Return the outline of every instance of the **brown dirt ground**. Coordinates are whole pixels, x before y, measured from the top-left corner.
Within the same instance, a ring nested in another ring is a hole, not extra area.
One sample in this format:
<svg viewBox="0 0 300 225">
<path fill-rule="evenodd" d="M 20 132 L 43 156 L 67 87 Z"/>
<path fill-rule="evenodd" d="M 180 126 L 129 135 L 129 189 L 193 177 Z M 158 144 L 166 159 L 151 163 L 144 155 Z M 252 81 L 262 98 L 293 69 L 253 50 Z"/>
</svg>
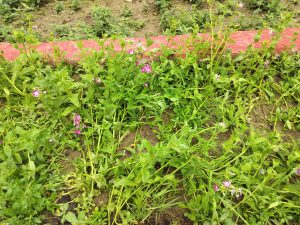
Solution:
<svg viewBox="0 0 300 225">
<path fill-rule="evenodd" d="M 74 172 L 75 169 L 73 164 L 72 161 L 73 161 L 77 158 L 79 158 L 83 155 L 82 154 L 81 152 L 68 149 L 68 150 L 65 151 L 64 155 L 65 157 L 59 161 L 62 167 L 62 173 L 65 174 L 69 173 Z"/>
<path fill-rule="evenodd" d="M 256 129 L 261 132 L 262 136 L 268 132 L 273 129 L 274 129 L 273 124 L 268 123 L 268 117 L 269 119 L 273 112 L 273 105 L 267 105 L 261 102 L 260 102 L 255 105 L 250 114 L 249 124 Z M 284 123 L 279 121 L 276 125 L 275 130 L 280 133 L 282 134 L 283 139 L 288 141 L 288 140 L 292 139 L 296 140 L 300 140 L 300 132 L 296 130 L 291 130 L 284 128 Z"/>
<path fill-rule="evenodd" d="M 112 12 L 113 16 L 119 17 L 126 6 L 133 13 L 131 19 L 135 21 L 144 21 L 144 27 L 134 33 L 134 37 L 144 37 L 147 35 L 157 35 L 162 33 L 159 25 L 160 19 L 158 12 L 154 4 L 154 0 L 84 0 L 80 2 L 82 7 L 79 11 L 75 11 L 70 8 L 71 4 L 71 0 L 67 0 L 63 2 L 64 10 L 59 14 L 56 13 L 56 2 L 52 0 L 46 4 L 39 9 L 35 11 L 31 12 L 33 17 L 32 28 L 44 38 L 49 36 L 53 31 L 53 25 L 63 25 L 67 24 L 73 27 L 78 27 L 83 24 L 91 25 L 91 13 L 92 9 L 96 6 L 101 6 L 108 7 Z M 21 24 L 15 24 L 17 26 Z"/>
<path fill-rule="evenodd" d="M 157 212 L 150 217 L 147 221 L 148 222 L 143 223 L 143 225 L 176 225 L 174 224 L 183 225 L 192 225 L 193 223 L 184 216 L 184 214 L 186 211 L 187 210 L 183 209 L 177 207 L 173 207 L 173 208 L 168 209 L 164 212 Z"/>
</svg>

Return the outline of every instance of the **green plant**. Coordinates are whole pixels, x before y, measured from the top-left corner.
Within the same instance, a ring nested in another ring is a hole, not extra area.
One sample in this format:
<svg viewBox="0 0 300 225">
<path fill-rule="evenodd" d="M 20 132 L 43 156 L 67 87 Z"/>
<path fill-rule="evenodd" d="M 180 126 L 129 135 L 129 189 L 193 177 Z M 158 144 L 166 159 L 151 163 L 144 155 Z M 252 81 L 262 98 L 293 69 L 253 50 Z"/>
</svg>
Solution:
<svg viewBox="0 0 300 225">
<path fill-rule="evenodd" d="M 132 15 L 132 11 L 126 6 L 123 10 L 121 15 L 124 17 L 131 17 Z"/>
<path fill-rule="evenodd" d="M 113 16 L 108 8 L 101 7 L 98 7 L 94 8 L 92 13 L 93 23 L 91 29 L 93 34 L 98 37 L 103 37 L 104 35 L 108 36 L 115 35 L 129 35 L 132 31 L 132 27 L 134 29 L 133 30 L 137 30 L 141 28 L 141 26 L 142 28 L 144 23 L 140 21 L 134 21 L 130 19 L 126 18 L 122 19 L 119 19 Z"/>
<path fill-rule="evenodd" d="M 13 19 L 17 13 L 18 10 L 21 9 L 27 8 L 27 9 L 31 7 L 32 8 L 36 8 L 42 5 L 42 4 L 46 2 L 43 0 L 1 0 L 0 3 L 0 14 L 2 18 L 6 21 L 9 21 Z"/>
<path fill-rule="evenodd" d="M 64 11 L 64 6 L 62 2 L 61 1 L 57 1 L 59 2 L 56 2 L 55 9 L 56 13 L 59 14 L 63 11 Z"/>
<path fill-rule="evenodd" d="M 81 5 L 79 0 L 72 0 L 71 4 L 71 8 L 72 10 L 77 11 L 81 9 Z"/>
<path fill-rule="evenodd" d="M 160 24 L 163 30 L 167 30 L 167 32 L 169 32 L 173 34 L 180 34 L 187 33 L 195 31 L 196 32 L 201 32 L 205 27 L 206 29 L 209 25 L 209 15 L 207 11 L 200 11 L 195 8 L 189 9 L 189 13 L 190 14 L 186 15 L 186 11 L 178 9 L 168 10 L 166 11 L 162 14 Z"/>
<path fill-rule="evenodd" d="M 246 52 L 233 56 L 221 46 L 213 46 L 192 36 L 187 42 L 193 44 L 193 49 L 187 50 L 184 58 L 174 57 L 184 52 L 168 49 L 162 49 L 157 61 L 150 58 L 140 59 L 140 53 L 145 45 L 129 54 L 126 50 L 116 53 L 107 46 L 95 53 L 84 56 L 75 66 L 61 62 L 54 66 L 47 63 L 35 52 L 25 52 L 14 62 L 0 61 L 0 222 L 6 224 L 45 224 L 53 222 L 79 224 L 121 224 L 156 223 L 181 224 L 185 222 L 197 224 L 299 224 L 299 183 L 300 167 L 298 127 L 299 123 L 300 83 L 299 70 L 300 54 L 292 51 L 276 55 L 272 46 L 258 51 L 249 47 Z M 102 11 L 109 20 L 109 13 L 101 8 L 96 17 L 103 22 Z M 17 39 L 26 40 L 27 36 L 20 32 Z M 172 210 L 176 213 L 176 218 L 165 215 Z M 55 57 L 61 58 L 59 51 L 55 51 Z"/>
</svg>

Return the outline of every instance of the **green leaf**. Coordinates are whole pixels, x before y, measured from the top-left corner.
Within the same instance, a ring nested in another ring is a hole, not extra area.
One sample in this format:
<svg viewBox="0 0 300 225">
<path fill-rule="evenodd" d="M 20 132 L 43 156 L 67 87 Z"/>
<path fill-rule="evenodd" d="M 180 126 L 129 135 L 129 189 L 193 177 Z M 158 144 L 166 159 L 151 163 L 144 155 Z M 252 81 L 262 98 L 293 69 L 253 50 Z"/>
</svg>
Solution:
<svg viewBox="0 0 300 225">
<path fill-rule="evenodd" d="M 288 120 L 287 119 L 286 124 L 289 130 L 293 129 L 292 128 L 292 125 L 290 121 Z"/>
<path fill-rule="evenodd" d="M 273 204 L 272 202 L 268 208 L 269 209 L 276 207 L 282 203 L 283 202 L 274 202 Z"/>
<path fill-rule="evenodd" d="M 35 165 L 36 164 L 32 161 L 29 161 L 28 165 L 28 169 L 34 172 L 36 168 Z"/>
<path fill-rule="evenodd" d="M 70 113 L 76 109 L 77 108 L 73 106 L 69 106 L 71 107 L 67 107 L 63 112 L 62 115 L 63 117 L 68 115 Z"/>
<path fill-rule="evenodd" d="M 10 94 L 9 90 L 5 87 L 4 89 L 3 87 L 3 89 L 5 93 L 5 94 L 9 96 Z"/>
<path fill-rule="evenodd" d="M 64 217 L 67 221 L 74 225 L 75 224 L 79 223 L 78 222 L 76 215 L 72 212 L 67 212 L 67 213 Z"/>
<path fill-rule="evenodd" d="M 78 98 L 78 94 L 72 94 L 74 95 L 70 96 L 69 101 L 70 99 L 70 102 L 76 106 L 78 109 L 80 107 L 80 103 Z"/>
</svg>

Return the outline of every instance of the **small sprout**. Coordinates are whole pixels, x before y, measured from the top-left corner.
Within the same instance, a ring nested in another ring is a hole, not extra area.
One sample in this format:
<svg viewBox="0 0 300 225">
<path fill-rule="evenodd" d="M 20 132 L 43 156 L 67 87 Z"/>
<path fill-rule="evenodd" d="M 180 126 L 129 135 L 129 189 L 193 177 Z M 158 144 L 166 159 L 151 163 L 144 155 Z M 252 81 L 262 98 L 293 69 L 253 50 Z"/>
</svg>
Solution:
<svg viewBox="0 0 300 225">
<path fill-rule="evenodd" d="M 39 97 L 41 93 L 39 89 L 35 89 L 32 91 L 32 95 L 37 98 Z"/>
<path fill-rule="evenodd" d="M 152 69 L 150 65 L 148 64 L 144 65 L 141 69 L 141 72 L 144 73 L 151 73 L 152 71 Z"/>
<path fill-rule="evenodd" d="M 264 175 L 265 174 L 265 170 L 264 169 L 260 169 L 259 171 L 261 175 Z"/>
<path fill-rule="evenodd" d="M 235 176 L 237 174 L 233 173 L 235 172 L 229 171 L 229 173 L 231 176 Z"/>
<path fill-rule="evenodd" d="M 225 181 L 222 183 L 225 188 L 229 188 L 231 186 L 231 182 L 229 181 Z"/>
<path fill-rule="evenodd" d="M 213 188 L 215 192 L 218 192 L 219 190 L 219 186 L 216 184 L 214 184 Z"/>
</svg>

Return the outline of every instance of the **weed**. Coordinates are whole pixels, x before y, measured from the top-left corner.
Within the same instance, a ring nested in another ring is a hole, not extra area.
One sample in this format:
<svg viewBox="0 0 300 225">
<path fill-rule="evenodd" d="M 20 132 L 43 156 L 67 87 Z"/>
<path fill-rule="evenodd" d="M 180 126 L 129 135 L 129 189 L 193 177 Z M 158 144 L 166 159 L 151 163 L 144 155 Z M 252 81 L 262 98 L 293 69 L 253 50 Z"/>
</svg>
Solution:
<svg viewBox="0 0 300 225">
<path fill-rule="evenodd" d="M 192 32 L 199 32 L 208 27 L 209 23 L 209 15 L 207 11 L 199 11 L 195 8 L 189 9 L 189 13 L 190 14 L 186 15 L 186 11 L 178 9 L 175 9 L 171 11 L 165 11 L 162 15 L 160 24 L 163 29 L 173 34 L 180 34 Z"/>
<path fill-rule="evenodd" d="M 140 29 L 143 25 L 143 22 L 139 21 L 134 21 L 128 18 L 122 19 L 124 20 L 118 19 L 112 15 L 110 10 L 108 8 L 100 7 L 96 7 L 95 9 L 94 7 L 92 14 L 93 22 L 92 27 L 91 29 L 93 34 L 98 37 L 103 37 L 103 35 L 109 36 L 114 35 L 130 35 L 131 33 L 131 29 L 136 30 Z"/>
<path fill-rule="evenodd" d="M 169 210 L 176 206 L 185 209 L 185 218 L 196 224 L 266 224 L 275 222 L 279 224 L 299 223 L 298 213 L 300 204 L 298 195 L 299 141 L 297 128 L 299 123 L 299 107 L 295 107 L 299 102 L 299 53 L 273 56 L 271 48 L 258 53 L 250 50 L 234 58 L 225 52 L 212 60 L 210 56 L 199 59 L 199 50 L 206 56 L 208 44 L 202 43 L 194 47 L 198 51 L 191 51 L 183 58 L 170 59 L 170 51 L 164 50 L 158 62 L 147 61 L 136 64 L 138 55 L 121 52 L 109 58 L 104 50 L 82 59 L 76 67 L 63 64 L 53 67 L 42 63 L 36 54 L 22 55 L 20 59 L 12 63 L 1 61 L 0 97 L 1 103 L 0 152 L 1 182 L 0 197 L 4 203 L 0 205 L 0 218 L 4 223 L 17 224 L 35 224 L 44 223 L 44 211 L 50 212 L 62 222 L 77 224 L 127 224 L 145 222 L 158 212 Z M 162 119 L 167 111 L 170 116 L 168 121 Z M 67 202 L 61 201 L 62 196 L 69 196 Z M 265 109 L 263 114 L 258 109 L 259 104 Z M 72 170 L 63 170 L 68 165 Z"/>
<path fill-rule="evenodd" d="M 71 8 L 72 10 L 77 11 L 81 9 L 81 5 L 79 0 L 72 0 L 71 4 Z"/>
<path fill-rule="evenodd" d="M 131 17 L 133 15 L 131 10 L 127 7 L 126 6 L 123 10 L 121 15 L 124 17 Z"/>
</svg>

